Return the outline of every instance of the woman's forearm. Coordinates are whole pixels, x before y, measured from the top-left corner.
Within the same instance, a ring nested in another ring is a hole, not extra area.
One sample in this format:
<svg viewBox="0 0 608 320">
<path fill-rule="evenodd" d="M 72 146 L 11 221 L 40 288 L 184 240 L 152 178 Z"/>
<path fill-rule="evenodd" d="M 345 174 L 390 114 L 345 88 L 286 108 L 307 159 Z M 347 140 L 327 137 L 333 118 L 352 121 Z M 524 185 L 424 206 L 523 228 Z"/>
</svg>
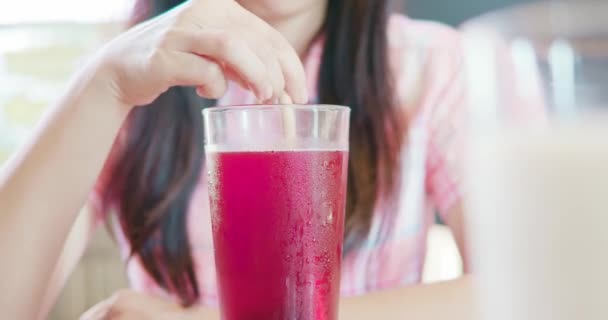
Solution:
<svg viewBox="0 0 608 320">
<path fill-rule="evenodd" d="M 6 317 L 12 319 L 31 319 L 35 316 L 47 283 L 59 256 L 66 237 L 99 174 L 122 122 L 126 116 L 128 108 L 119 104 L 105 88 L 83 74 L 74 81 L 68 93 L 47 115 L 29 144 L 20 150 L 0 172 L 0 261 L 0 305 Z M 30 307 L 24 308 L 23 303 Z"/>
<path fill-rule="evenodd" d="M 359 297 L 342 299 L 340 307 L 340 319 L 349 320 L 361 320 L 376 319 L 389 320 L 394 319 L 437 320 L 441 319 L 462 320 L 476 319 L 476 309 L 473 302 L 472 278 L 468 276 L 454 281 L 435 284 L 425 285 L 375 293 Z"/>
<path fill-rule="evenodd" d="M 424 285 L 368 294 L 360 297 L 342 299 L 340 305 L 340 320 L 368 320 L 372 319 L 395 320 L 411 319 L 420 320 L 438 320 L 442 319 L 459 320 L 471 320 L 478 319 L 473 297 L 472 279 L 469 275 L 457 280 L 434 284 Z M 175 317 L 175 319 L 190 320 L 197 320 L 220 319 L 218 310 L 201 307 L 195 307 Z"/>
</svg>

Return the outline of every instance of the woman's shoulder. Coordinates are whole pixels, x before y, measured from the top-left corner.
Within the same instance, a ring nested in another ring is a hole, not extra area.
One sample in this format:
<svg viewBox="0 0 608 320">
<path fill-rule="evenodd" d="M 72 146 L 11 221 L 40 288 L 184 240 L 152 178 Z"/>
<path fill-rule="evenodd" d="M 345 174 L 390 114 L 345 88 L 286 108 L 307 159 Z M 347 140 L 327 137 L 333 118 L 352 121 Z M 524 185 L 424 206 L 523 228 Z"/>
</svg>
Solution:
<svg viewBox="0 0 608 320">
<path fill-rule="evenodd" d="M 456 47 L 460 47 L 462 38 L 461 33 L 456 29 L 450 26 L 438 22 L 423 20 L 412 19 L 402 14 L 393 14 L 390 18 L 388 27 L 389 45 L 394 48 L 404 48 L 404 47 L 434 50 L 439 49 L 450 50 Z"/>
<path fill-rule="evenodd" d="M 407 108 L 409 113 L 415 113 L 433 107 L 441 97 L 442 88 L 454 80 L 454 75 L 458 73 L 462 66 L 463 58 L 463 38 L 460 32 L 449 26 L 435 22 L 412 19 L 400 14 L 393 14 L 390 19 L 388 28 L 389 48 L 389 53 L 393 75 L 395 77 L 397 98 L 401 105 Z"/>
</svg>

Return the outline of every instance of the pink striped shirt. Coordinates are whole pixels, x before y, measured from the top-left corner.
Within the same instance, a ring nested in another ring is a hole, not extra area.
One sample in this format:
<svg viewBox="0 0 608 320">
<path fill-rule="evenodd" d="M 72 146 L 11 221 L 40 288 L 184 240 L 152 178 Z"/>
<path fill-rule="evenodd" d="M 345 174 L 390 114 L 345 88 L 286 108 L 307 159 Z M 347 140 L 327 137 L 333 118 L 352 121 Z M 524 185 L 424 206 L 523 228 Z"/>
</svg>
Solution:
<svg viewBox="0 0 608 320">
<path fill-rule="evenodd" d="M 401 188 L 397 203 L 380 202 L 375 210 L 371 232 L 362 246 L 344 257 L 341 293 L 346 296 L 359 295 L 378 290 L 415 284 L 420 282 L 424 263 L 427 233 L 434 220 L 434 210 L 446 215 L 459 200 L 457 161 L 464 106 L 464 89 L 461 72 L 462 56 L 461 40 L 459 34 L 450 28 L 431 22 L 414 21 L 400 15 L 395 15 L 390 19 L 389 38 L 392 69 L 396 77 L 397 99 L 411 120 L 407 141 L 402 150 Z M 189 232 L 201 295 L 201 303 L 211 305 L 217 304 L 217 292 L 210 215 L 206 182 L 203 176 L 191 201 L 188 219 Z M 145 271 L 137 258 L 128 260 L 127 271 L 132 287 L 137 290 L 168 296 Z M 305 61 L 309 92 L 313 99 L 317 97 L 316 87 L 323 46 L 322 40 L 314 43 Z M 219 103 L 225 105 L 254 103 L 254 96 L 235 85 L 230 85 L 227 94 Z M 123 257 L 127 256 L 129 251 L 128 244 L 119 228 L 115 229 Z M 396 219 L 388 228 L 380 228 L 389 211 Z"/>
</svg>

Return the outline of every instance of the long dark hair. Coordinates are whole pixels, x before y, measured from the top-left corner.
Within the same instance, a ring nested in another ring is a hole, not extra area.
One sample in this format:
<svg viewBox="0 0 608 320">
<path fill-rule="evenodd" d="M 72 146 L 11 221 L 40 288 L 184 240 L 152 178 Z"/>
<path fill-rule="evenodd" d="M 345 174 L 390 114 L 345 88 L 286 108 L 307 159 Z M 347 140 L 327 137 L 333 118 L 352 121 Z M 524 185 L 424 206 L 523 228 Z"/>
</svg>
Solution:
<svg viewBox="0 0 608 320">
<path fill-rule="evenodd" d="M 187 230 L 187 213 L 190 200 L 199 180 L 204 160 L 202 123 L 200 113 L 202 102 L 194 100 L 193 89 L 176 87 L 169 90 L 148 106 L 134 108 L 123 129 L 125 134 L 118 140 L 104 171 L 101 190 L 105 210 L 111 207 L 117 210 L 121 227 L 130 244 L 132 256 L 137 256 L 146 270 L 160 286 L 177 295 L 185 305 L 196 303 L 199 293 Z M 348 105 L 352 108 L 346 227 L 347 248 L 352 248 L 368 235 L 379 190 L 390 194 L 396 186 L 394 176 L 398 168 L 398 157 L 406 126 L 404 117 L 395 105 L 389 64 L 387 30 L 389 11 L 389 0 L 329 0 L 324 28 L 325 42 L 318 87 L 320 103 Z M 133 23 L 137 23 L 164 12 L 185 1 L 182 0 L 137 0 Z"/>
</svg>

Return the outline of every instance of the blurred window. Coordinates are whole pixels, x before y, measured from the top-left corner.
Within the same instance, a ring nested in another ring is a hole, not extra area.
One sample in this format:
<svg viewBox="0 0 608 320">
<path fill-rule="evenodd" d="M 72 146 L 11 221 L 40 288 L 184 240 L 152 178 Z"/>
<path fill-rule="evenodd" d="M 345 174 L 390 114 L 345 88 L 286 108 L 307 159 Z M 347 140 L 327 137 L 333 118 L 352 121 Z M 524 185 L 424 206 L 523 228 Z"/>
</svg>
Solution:
<svg viewBox="0 0 608 320">
<path fill-rule="evenodd" d="M 40 23 L 43 22 L 102 22 L 111 21 L 124 18 L 132 6 L 133 0 L 14 0 L 9 2 L 11 4 L 3 5 L 0 11 L 0 24 Z"/>
</svg>

